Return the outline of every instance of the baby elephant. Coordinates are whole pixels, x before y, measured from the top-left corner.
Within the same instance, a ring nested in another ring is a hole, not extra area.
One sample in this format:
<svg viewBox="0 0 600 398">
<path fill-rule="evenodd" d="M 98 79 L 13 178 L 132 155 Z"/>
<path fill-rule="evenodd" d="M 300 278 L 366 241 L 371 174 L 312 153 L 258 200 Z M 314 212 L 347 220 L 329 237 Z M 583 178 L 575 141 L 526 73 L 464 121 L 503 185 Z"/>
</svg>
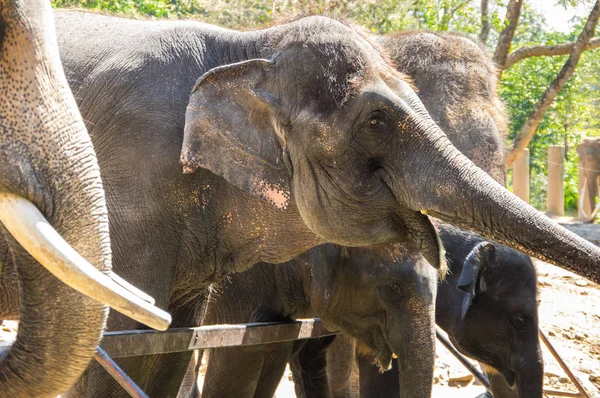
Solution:
<svg viewBox="0 0 600 398">
<path fill-rule="evenodd" d="M 450 339 L 460 352 L 479 361 L 490 381 L 495 398 L 508 398 L 542 397 L 543 381 L 543 364 L 538 336 L 537 293 L 537 280 L 534 267 L 529 257 L 501 245 L 489 242 L 474 234 L 444 225 L 440 229 L 440 236 L 447 251 L 449 275 L 445 281 L 439 284 L 436 303 L 436 323 L 448 333 Z M 391 372 L 380 374 L 365 357 L 359 357 L 361 397 L 385 397 L 398 396 L 398 378 Z M 329 377 L 333 389 L 338 379 L 335 374 L 339 365 L 331 364 Z"/>
<path fill-rule="evenodd" d="M 328 329 L 342 331 L 358 339 L 374 353 L 378 366 L 384 369 L 389 368 L 394 353 L 407 362 L 401 360 L 403 393 L 407 397 L 430 397 L 434 362 L 434 309 L 437 281 L 436 272 L 416 250 L 406 249 L 402 246 L 388 246 L 380 248 L 343 248 L 332 244 L 315 248 L 297 259 L 284 264 L 257 264 L 249 271 L 231 276 L 230 280 L 221 285 L 221 292 L 209 305 L 204 324 L 280 321 L 308 317 L 319 316 Z M 203 398 L 218 397 L 272 397 L 287 364 L 306 341 L 256 346 L 215 349 L 211 351 L 202 394 Z M 311 373 L 309 382 L 302 384 L 311 396 L 330 396 L 326 375 L 326 351 L 321 348 L 332 341 L 332 337 L 318 340 L 317 354 L 302 355 L 306 360 L 310 360 L 310 369 L 321 369 Z"/>
</svg>

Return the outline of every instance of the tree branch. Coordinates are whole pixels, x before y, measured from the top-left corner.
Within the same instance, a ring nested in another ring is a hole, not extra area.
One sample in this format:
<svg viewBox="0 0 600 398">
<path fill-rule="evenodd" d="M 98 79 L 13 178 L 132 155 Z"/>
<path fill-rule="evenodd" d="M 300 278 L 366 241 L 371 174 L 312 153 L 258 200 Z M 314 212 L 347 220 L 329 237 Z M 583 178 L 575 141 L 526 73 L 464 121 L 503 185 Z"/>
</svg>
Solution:
<svg viewBox="0 0 600 398">
<path fill-rule="evenodd" d="M 491 25 L 490 22 L 489 17 L 488 0 L 481 0 L 481 22 L 482 26 L 481 31 L 479 36 L 479 40 L 484 44 L 486 43 L 489 35 Z"/>
<path fill-rule="evenodd" d="M 565 44 L 555 45 L 539 45 L 522 47 L 509 54 L 506 61 L 504 69 L 508 69 L 516 63 L 530 57 L 567 55 L 570 54 L 574 47 L 576 42 L 570 42 Z M 584 51 L 600 47 L 600 37 L 597 37 L 590 40 Z"/>
<path fill-rule="evenodd" d="M 522 127 L 519 132 L 513 143 L 513 147 L 509 150 L 506 161 L 507 167 L 510 167 L 528 145 L 545 113 L 551 105 L 560 91 L 574 72 L 581 55 L 593 36 L 600 16 L 600 0 L 597 0 L 579 37 L 575 43 L 568 59 L 555 79 L 546 90 Z"/>
<path fill-rule="evenodd" d="M 505 27 L 501 32 L 499 38 L 493 57 L 493 61 L 500 67 L 500 70 L 504 69 L 510 46 L 516 30 L 520 16 L 522 5 L 522 0 L 510 0 L 507 6 L 507 10 L 505 18 Z"/>
<path fill-rule="evenodd" d="M 456 12 L 461 8 L 468 4 L 472 0 L 466 0 L 456 6 L 452 9 L 451 9 L 449 13 L 450 17 L 453 17 Z"/>
</svg>

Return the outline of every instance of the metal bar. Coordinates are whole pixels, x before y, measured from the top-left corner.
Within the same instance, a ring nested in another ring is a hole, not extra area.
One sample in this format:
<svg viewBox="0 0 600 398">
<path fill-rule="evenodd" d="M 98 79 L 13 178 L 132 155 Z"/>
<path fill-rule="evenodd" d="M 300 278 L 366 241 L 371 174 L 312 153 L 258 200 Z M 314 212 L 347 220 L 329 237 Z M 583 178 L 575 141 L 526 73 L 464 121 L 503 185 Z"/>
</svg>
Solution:
<svg viewBox="0 0 600 398">
<path fill-rule="evenodd" d="M 557 361 L 581 395 L 581 396 L 586 398 L 590 398 L 590 397 L 579 381 L 567 365 L 562 359 L 556 350 L 552 345 L 540 328 L 539 335 L 541 340 L 546 346 L 550 352 Z"/>
<path fill-rule="evenodd" d="M 131 397 L 136 398 L 149 398 L 147 394 L 138 387 L 135 383 L 112 359 L 101 347 L 98 347 L 94 355 L 94 359 L 108 372 Z"/>
<path fill-rule="evenodd" d="M 447 349 L 457 358 L 462 365 L 466 367 L 468 371 L 474 375 L 482 384 L 489 392 L 492 392 L 488 379 L 467 360 L 452 344 L 443 334 L 438 326 L 436 326 L 436 336 L 438 339 L 444 346 Z"/>
<path fill-rule="evenodd" d="M 582 396 L 578 391 L 577 393 L 561 391 L 546 389 L 544 389 L 543 392 L 544 395 L 547 395 L 561 397 L 573 397 L 577 398 L 578 397 L 582 397 Z"/>
<path fill-rule="evenodd" d="M 286 323 L 275 322 L 226 325 L 215 325 L 190 328 L 175 328 L 162 332 L 151 330 L 136 330 L 113 332 L 106 332 L 100 345 L 112 358 L 169 353 L 211 348 L 265 344 L 326 336 L 336 334 L 326 329 L 318 318 Z"/>
</svg>

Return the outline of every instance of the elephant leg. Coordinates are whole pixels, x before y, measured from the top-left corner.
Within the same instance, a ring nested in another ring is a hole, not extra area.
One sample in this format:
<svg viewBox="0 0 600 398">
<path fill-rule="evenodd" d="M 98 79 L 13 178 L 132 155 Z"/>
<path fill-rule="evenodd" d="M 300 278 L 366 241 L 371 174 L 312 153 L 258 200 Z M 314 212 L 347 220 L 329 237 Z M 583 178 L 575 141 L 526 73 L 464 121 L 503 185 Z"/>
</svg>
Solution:
<svg viewBox="0 0 600 398">
<path fill-rule="evenodd" d="M 331 397 L 331 393 L 329 387 L 327 379 L 327 350 L 334 340 L 336 336 L 329 336 L 321 338 L 312 339 L 308 341 L 290 363 L 294 378 L 296 394 L 299 397 Z"/>
<path fill-rule="evenodd" d="M 231 347 L 215 349 L 211 349 L 208 364 L 208 368 L 205 376 L 203 389 L 201 394 L 202 398 L 252 398 L 256 390 L 256 387 L 261 374 L 265 351 L 265 345 L 254 345 L 256 346 Z"/>
<path fill-rule="evenodd" d="M 392 360 L 392 368 L 382 374 L 377 366 L 373 364 L 372 359 L 366 356 L 359 355 L 358 358 L 359 369 L 360 397 L 373 398 L 398 397 L 400 394 L 400 390 L 398 372 L 398 365 L 397 360 Z"/>
<path fill-rule="evenodd" d="M 270 344 L 266 346 L 262 370 L 259 378 L 254 396 L 254 398 L 268 398 L 273 397 L 285 370 L 287 364 L 291 358 L 294 345 L 294 342 L 286 342 L 282 343 Z"/>
<path fill-rule="evenodd" d="M 334 341 L 327 351 L 327 376 L 330 389 L 333 397 L 343 398 L 356 396 L 357 386 L 353 385 L 354 381 L 353 379 L 355 359 L 356 343 L 356 339 L 344 333 L 336 336 Z"/>
</svg>

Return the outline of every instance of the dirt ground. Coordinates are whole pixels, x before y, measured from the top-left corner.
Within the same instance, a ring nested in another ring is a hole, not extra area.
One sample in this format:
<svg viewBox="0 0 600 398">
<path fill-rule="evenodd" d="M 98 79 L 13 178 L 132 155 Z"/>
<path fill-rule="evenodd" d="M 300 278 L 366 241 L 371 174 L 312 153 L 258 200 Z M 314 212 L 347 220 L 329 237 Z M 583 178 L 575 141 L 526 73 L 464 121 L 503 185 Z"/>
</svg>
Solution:
<svg viewBox="0 0 600 398">
<path fill-rule="evenodd" d="M 592 397 L 600 398 L 600 287 L 571 273 L 537 260 L 536 265 L 539 277 L 540 295 L 541 302 L 539 307 L 541 328 L 550 339 L 553 345 L 587 390 Z M 438 344 L 434 391 L 432 395 L 436 398 L 472 398 L 483 392 L 484 388 L 473 381 L 472 377 L 444 347 Z M 545 372 L 545 388 L 576 392 L 563 371 L 544 346 Z M 294 397 L 294 391 L 291 376 L 288 370 L 279 386 L 276 397 L 281 398 Z M 0 328 L 0 340 L 6 341 L 13 338 L 17 323 L 5 321 Z"/>
</svg>

